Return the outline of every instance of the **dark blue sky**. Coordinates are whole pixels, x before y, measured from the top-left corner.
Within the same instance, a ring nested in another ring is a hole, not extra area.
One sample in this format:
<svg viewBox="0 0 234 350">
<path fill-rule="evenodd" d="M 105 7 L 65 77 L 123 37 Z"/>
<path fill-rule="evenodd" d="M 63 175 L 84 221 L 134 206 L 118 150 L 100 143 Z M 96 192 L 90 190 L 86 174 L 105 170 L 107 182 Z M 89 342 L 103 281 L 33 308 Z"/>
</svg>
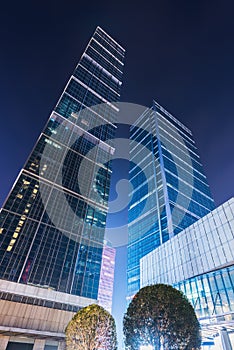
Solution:
<svg viewBox="0 0 234 350">
<path fill-rule="evenodd" d="M 233 195 L 234 160 L 234 40 L 233 1 L 201 0 L 193 1 L 181 0 L 171 0 L 135 2 L 111 1 L 82 1 L 48 0 L 39 2 L 27 1 L 2 2 L 1 6 L 0 19 L 0 109 L 1 123 L 0 146 L 0 202 L 2 203 L 14 181 L 16 176 L 26 159 L 77 62 L 96 26 L 100 25 L 126 48 L 126 55 L 122 101 L 148 105 L 155 99 L 192 130 L 198 147 L 211 190 L 217 206 Z M 124 277 L 120 273 L 119 280 Z"/>
<path fill-rule="evenodd" d="M 234 5 L 233 1 L 178 1 L 170 0 L 140 2 L 141 4 L 117 1 L 47 1 L 37 2 L 5 2 L 1 5 L 0 22 L 1 43 L 0 52 L 0 113 L 2 122 L 0 140 L 1 173 L 0 202 L 4 199 L 18 171 L 21 167 L 46 121 L 96 25 L 100 25 L 127 49 L 122 100 L 146 105 L 150 105 L 154 98 L 187 125 L 193 132 L 216 204 L 220 204 L 234 194 L 232 185 L 234 170 L 233 158 L 234 102 L 233 94 L 234 88 L 234 24 L 233 17 Z"/>
</svg>

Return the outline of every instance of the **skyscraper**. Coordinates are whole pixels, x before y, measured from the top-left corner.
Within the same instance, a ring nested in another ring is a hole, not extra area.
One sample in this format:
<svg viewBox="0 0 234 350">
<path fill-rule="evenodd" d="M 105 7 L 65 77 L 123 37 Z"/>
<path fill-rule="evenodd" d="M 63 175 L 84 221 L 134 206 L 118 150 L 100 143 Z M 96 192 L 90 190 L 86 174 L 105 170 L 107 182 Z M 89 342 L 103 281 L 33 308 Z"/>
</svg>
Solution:
<svg viewBox="0 0 234 350">
<path fill-rule="evenodd" d="M 131 164 L 130 179 L 133 189 L 130 195 L 129 216 L 128 269 L 127 273 L 128 283 L 128 296 L 130 300 L 140 288 L 140 259 L 153 250 L 214 209 L 214 204 L 192 135 L 191 131 L 158 104 L 154 102 L 152 108 L 146 110 L 137 120 L 130 130 L 130 158 Z"/>
<path fill-rule="evenodd" d="M 105 141 L 114 137 L 116 127 L 114 123 L 118 110 L 112 102 L 119 100 L 123 69 L 124 49 L 98 26 L 67 84 L 43 131 L 39 137 L 33 150 L 16 180 L 0 212 L 0 288 L 1 298 L 10 301 L 15 305 L 21 303 L 17 314 L 4 314 L 4 301 L 0 313 L 0 325 L 5 331 L 11 327 L 17 327 L 16 335 L 22 333 L 21 327 L 33 329 L 34 335 L 38 332 L 42 336 L 45 331 L 54 333 L 55 338 L 61 336 L 66 322 L 71 316 L 71 312 L 97 299 L 101 265 L 103 244 L 110 182 L 111 166 L 110 160 L 113 148 L 110 142 Z M 54 314 L 57 326 L 45 319 L 43 325 L 35 321 L 28 325 L 20 318 L 26 304 L 30 305 L 31 313 L 35 313 L 34 306 L 37 305 L 42 315 L 46 308 L 69 311 L 69 315 Z M 89 108 L 96 104 L 101 104 L 94 109 Z"/>
</svg>

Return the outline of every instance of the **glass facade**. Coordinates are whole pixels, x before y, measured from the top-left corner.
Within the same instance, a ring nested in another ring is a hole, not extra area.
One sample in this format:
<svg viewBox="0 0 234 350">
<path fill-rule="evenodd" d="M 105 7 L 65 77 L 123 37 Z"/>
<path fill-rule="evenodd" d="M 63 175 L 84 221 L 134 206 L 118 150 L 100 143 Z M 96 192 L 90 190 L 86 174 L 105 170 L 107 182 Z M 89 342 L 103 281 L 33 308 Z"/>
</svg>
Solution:
<svg viewBox="0 0 234 350">
<path fill-rule="evenodd" d="M 141 286 L 154 283 L 160 283 L 173 284 L 207 272 L 219 267 L 230 265 L 234 259 L 233 249 L 234 243 L 234 200 L 232 198 L 178 234 L 165 243 L 142 258 L 140 263 L 141 269 Z"/>
<path fill-rule="evenodd" d="M 159 283 L 169 284 L 180 290 L 187 296 L 194 308 L 201 324 L 204 338 L 212 337 L 216 337 L 221 331 L 225 330 L 229 333 L 234 333 L 234 254 L 233 250 L 234 244 L 234 198 L 232 198 L 181 232 L 177 235 L 142 258 L 140 263 L 141 287 L 152 284 Z"/>
<path fill-rule="evenodd" d="M 118 110 L 112 103 L 119 100 L 123 67 L 124 49 L 98 26 L 81 58 L 24 167 L 20 173 L 0 213 L 0 278 L 16 282 L 54 289 L 58 291 L 96 299 L 98 294 L 98 289 L 102 256 L 102 251 L 110 183 L 111 167 L 110 159 L 114 148 L 105 140 L 113 138 L 116 128 L 114 124 Z M 102 104 L 94 110 L 89 107 Z M 82 166 L 82 177 L 79 172 Z"/>
<path fill-rule="evenodd" d="M 130 129 L 130 158 L 131 162 L 130 179 L 133 189 L 130 194 L 131 198 L 129 209 L 129 220 L 128 267 L 128 295 L 130 299 L 140 288 L 140 259 L 214 209 L 214 204 L 192 135 L 191 131 L 187 128 L 157 103 L 154 102 L 153 107 L 147 110 L 143 114 Z"/>
<path fill-rule="evenodd" d="M 185 280 L 175 284 L 173 286 L 183 292 L 187 296 L 194 308 L 199 319 L 214 318 L 219 322 L 228 322 L 234 320 L 234 265 L 226 268 L 221 269 Z"/>
</svg>

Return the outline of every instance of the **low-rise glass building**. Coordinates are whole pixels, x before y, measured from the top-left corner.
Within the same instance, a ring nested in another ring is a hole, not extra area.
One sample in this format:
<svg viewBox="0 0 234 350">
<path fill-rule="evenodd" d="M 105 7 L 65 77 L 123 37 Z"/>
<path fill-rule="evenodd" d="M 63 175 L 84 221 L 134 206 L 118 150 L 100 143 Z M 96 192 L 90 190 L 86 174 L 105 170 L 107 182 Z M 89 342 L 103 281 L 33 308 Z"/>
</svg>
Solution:
<svg viewBox="0 0 234 350">
<path fill-rule="evenodd" d="M 203 335 L 205 339 L 210 339 L 215 341 L 217 336 L 221 334 L 224 349 L 229 349 L 228 345 L 223 343 L 230 344 L 227 335 L 229 333 L 232 344 L 234 345 L 234 253 L 233 249 L 234 245 L 234 198 L 232 198 L 181 232 L 176 236 L 141 259 L 141 287 L 152 284 L 159 283 L 169 284 L 180 290 L 188 297 L 194 308 L 202 326 Z"/>
</svg>

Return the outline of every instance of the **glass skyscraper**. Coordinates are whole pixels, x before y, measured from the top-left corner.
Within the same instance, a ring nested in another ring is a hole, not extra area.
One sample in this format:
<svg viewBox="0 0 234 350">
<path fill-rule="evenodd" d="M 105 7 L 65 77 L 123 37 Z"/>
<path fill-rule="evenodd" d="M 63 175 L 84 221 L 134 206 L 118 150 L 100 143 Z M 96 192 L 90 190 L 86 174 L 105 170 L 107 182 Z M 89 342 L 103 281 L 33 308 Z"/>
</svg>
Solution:
<svg viewBox="0 0 234 350">
<path fill-rule="evenodd" d="M 119 100 L 122 82 L 123 64 L 125 50 L 113 39 L 99 27 L 97 27 L 50 117 L 34 148 L 14 184 L 0 212 L 0 287 L 1 299 L 70 311 L 75 311 L 78 307 L 75 296 L 87 298 L 87 302 L 97 299 L 100 275 L 111 171 L 110 159 L 114 150 L 111 143 L 105 141 L 114 137 L 116 128 L 115 124 L 118 108 L 112 103 Z M 14 322 L 3 315 L 0 310 L 0 326 L 17 326 Z M 27 290 L 36 294 L 30 298 L 25 297 Z M 46 302 L 46 293 L 52 295 L 51 300 Z M 41 330 L 39 324 L 29 327 Z M 8 284 L 11 291 L 6 291 Z M 99 105 L 92 109 L 92 105 Z M 19 328 L 20 322 L 16 321 Z M 22 284 L 28 287 L 22 288 Z"/>
<path fill-rule="evenodd" d="M 124 50 L 98 27 L 68 83 L 25 165 L 11 191 L 1 211 L 0 258 L 0 278 L 17 282 L 50 287 L 60 291 L 93 298 L 97 297 L 102 250 L 102 243 L 104 235 L 110 180 L 110 157 L 112 150 L 110 146 L 105 144 L 105 140 L 110 138 L 114 135 L 115 129 L 114 123 L 117 109 L 110 102 L 119 100 L 123 66 Z M 106 160 L 106 165 L 98 173 L 98 178 L 93 179 L 94 184 L 103 201 L 96 202 L 92 197 L 92 192 L 81 193 L 77 179 L 79 167 L 84 157 L 89 157 L 88 151 L 98 144 L 98 154 L 87 160 L 87 180 L 92 187 L 92 178 L 98 161 L 101 157 Z M 55 226 L 48 215 L 41 198 L 39 180 L 43 183 L 49 205 L 53 206 L 59 219 Z M 107 110 L 100 110 L 100 115 L 93 113 L 90 109 L 85 120 L 79 117 L 80 110 L 104 102 L 109 102 Z M 61 196 L 60 192 L 63 192 L 74 216 L 68 216 L 60 201 Z M 101 128 L 91 128 L 94 118 L 99 118 L 105 121 Z M 62 185 L 57 179 L 59 168 L 63 167 Z M 71 147 L 67 150 L 67 142 L 73 136 L 75 141 Z M 49 157 L 41 158 L 46 145 Z M 58 162 L 62 157 L 64 160 L 63 164 Z M 88 131 L 83 127 L 89 125 Z M 88 242 L 94 240 L 93 245 Z M 69 220 L 66 224 L 61 223 Z"/>
<path fill-rule="evenodd" d="M 154 101 L 152 108 L 147 109 L 136 121 L 130 130 L 130 180 L 133 189 L 130 194 L 129 216 L 128 268 L 127 274 L 128 284 L 128 298 L 131 299 L 140 287 L 140 259 L 153 250 L 214 209 L 214 204 L 193 138 L 191 131 L 158 104 Z"/>
</svg>

